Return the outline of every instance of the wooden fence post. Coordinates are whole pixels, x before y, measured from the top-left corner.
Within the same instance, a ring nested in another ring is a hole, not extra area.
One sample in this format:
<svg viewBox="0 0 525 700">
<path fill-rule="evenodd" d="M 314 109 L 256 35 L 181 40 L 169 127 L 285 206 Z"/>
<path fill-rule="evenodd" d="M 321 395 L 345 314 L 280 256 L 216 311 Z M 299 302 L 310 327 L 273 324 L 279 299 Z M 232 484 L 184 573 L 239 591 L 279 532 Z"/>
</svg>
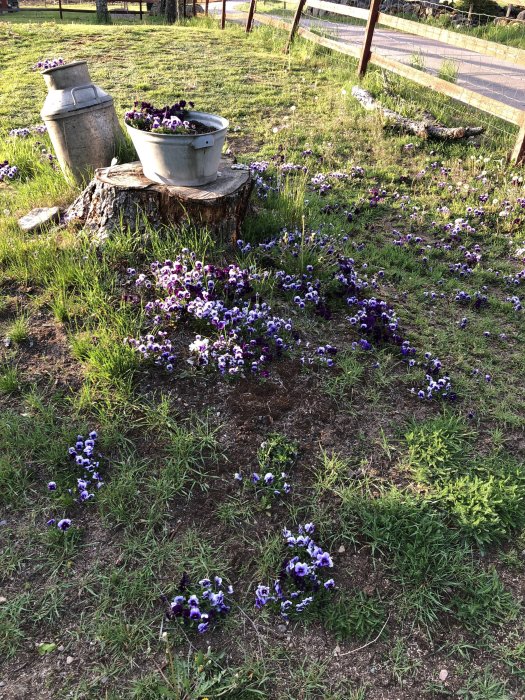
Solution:
<svg viewBox="0 0 525 700">
<path fill-rule="evenodd" d="M 226 15 L 226 0 L 222 0 L 222 6 L 221 25 L 221 29 L 225 29 Z"/>
<path fill-rule="evenodd" d="M 247 21 L 246 26 L 246 33 L 248 33 L 252 30 L 253 20 L 254 15 L 256 8 L 256 0 L 250 0 L 250 4 Z"/>
<path fill-rule="evenodd" d="M 293 21 L 288 40 L 284 50 L 285 53 L 289 53 L 292 42 L 293 43 L 298 26 L 300 22 L 301 15 L 305 5 L 306 5 L 306 0 L 300 0 L 296 10 Z"/>
<path fill-rule="evenodd" d="M 363 77 L 366 71 L 371 52 L 371 47 L 375 26 L 377 22 L 381 0 L 371 0 L 363 45 L 360 59 L 358 67 L 358 76 Z"/>
<path fill-rule="evenodd" d="M 209 10 L 209 0 L 206 0 L 205 5 L 205 16 L 208 16 Z"/>
<path fill-rule="evenodd" d="M 194 17 L 195 17 L 197 13 L 196 10 L 196 0 L 193 0 L 192 5 L 193 18 Z"/>
<path fill-rule="evenodd" d="M 525 112 L 523 112 L 523 119 L 511 158 L 512 164 L 520 164 L 525 162 Z"/>
</svg>

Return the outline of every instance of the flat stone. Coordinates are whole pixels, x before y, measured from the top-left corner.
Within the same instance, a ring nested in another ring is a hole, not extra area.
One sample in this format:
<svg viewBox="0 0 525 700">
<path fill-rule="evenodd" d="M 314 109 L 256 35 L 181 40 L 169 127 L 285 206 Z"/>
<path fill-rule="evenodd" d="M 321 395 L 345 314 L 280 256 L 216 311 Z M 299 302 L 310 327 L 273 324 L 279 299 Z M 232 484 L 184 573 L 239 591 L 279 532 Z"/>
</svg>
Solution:
<svg viewBox="0 0 525 700">
<path fill-rule="evenodd" d="M 60 212 L 59 207 L 55 206 L 56 207 L 40 208 L 36 208 L 32 210 L 27 214 L 19 219 L 18 223 L 21 229 L 26 232 L 30 232 L 40 228 L 46 224 L 54 222 L 59 220 Z"/>
</svg>

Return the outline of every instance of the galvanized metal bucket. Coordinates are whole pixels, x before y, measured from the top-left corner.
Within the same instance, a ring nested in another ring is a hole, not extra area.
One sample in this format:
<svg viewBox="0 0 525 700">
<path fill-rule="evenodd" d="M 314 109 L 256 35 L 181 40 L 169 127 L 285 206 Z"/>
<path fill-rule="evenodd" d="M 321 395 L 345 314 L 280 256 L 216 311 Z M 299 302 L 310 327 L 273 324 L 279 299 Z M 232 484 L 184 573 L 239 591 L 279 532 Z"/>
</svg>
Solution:
<svg viewBox="0 0 525 700">
<path fill-rule="evenodd" d="M 86 61 L 79 61 L 41 71 L 48 88 L 48 93 L 41 112 L 41 116 L 47 127 L 57 158 L 64 173 L 71 173 L 79 183 L 90 177 L 94 169 L 109 166 L 123 135 L 116 115 L 112 97 L 91 81 Z"/>
<path fill-rule="evenodd" d="M 183 134 L 160 134 L 139 130 L 126 124 L 126 126 L 142 165 L 144 174 L 148 179 L 161 184 L 184 186 L 198 186 L 210 183 L 217 179 L 219 163 L 229 124 L 228 120 L 218 116 L 202 112 L 190 111 L 188 118 L 215 128 L 213 132 L 199 135 Z"/>
</svg>

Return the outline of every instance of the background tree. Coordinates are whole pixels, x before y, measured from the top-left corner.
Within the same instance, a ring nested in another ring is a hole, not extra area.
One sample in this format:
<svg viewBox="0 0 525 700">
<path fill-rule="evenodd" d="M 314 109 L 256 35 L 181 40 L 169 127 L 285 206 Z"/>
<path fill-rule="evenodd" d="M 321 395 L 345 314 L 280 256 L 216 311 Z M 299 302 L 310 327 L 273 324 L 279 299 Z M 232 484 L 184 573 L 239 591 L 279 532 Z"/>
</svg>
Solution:
<svg viewBox="0 0 525 700">
<path fill-rule="evenodd" d="M 469 20 L 475 19 L 476 22 L 484 23 L 490 20 L 486 17 L 475 17 L 475 15 L 487 15 L 502 16 L 505 14 L 501 6 L 494 0 L 459 0 L 452 4 L 454 8 L 468 13 Z"/>
<path fill-rule="evenodd" d="M 166 0 L 165 5 L 165 13 L 166 21 L 170 24 L 174 23 L 177 18 L 177 0 Z"/>
<path fill-rule="evenodd" d="M 96 0 L 96 4 L 97 20 L 98 22 L 107 23 L 110 21 L 110 17 L 108 9 L 108 4 L 107 0 Z"/>
<path fill-rule="evenodd" d="M 180 20 L 184 18 L 184 12 L 185 0 L 164 0 L 165 4 L 165 11 L 166 21 L 170 24 L 174 23 L 176 20 Z"/>
</svg>

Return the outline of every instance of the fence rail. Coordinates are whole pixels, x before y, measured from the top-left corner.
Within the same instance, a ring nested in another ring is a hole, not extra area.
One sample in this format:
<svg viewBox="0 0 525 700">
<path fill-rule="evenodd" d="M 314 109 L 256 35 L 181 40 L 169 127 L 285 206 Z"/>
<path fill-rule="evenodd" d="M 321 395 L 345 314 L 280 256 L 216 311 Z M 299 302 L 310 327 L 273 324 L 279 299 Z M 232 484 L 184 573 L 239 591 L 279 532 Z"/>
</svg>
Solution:
<svg viewBox="0 0 525 700">
<path fill-rule="evenodd" d="M 369 10 L 360 8 L 342 5 L 338 5 L 338 14 L 367 21 L 369 14 Z M 328 12 L 333 12 L 333 7 L 335 3 L 324 0 L 308 0 L 307 5 L 308 7 Z"/>
<path fill-rule="evenodd" d="M 59 12 L 61 19 L 64 13 L 79 14 L 96 14 L 97 11 L 94 0 L 92 0 L 93 5 L 93 9 L 79 8 L 75 7 L 75 0 L 44 0 L 45 6 L 31 6 L 25 5 L 18 10 L 22 12 L 33 12 L 38 14 L 42 13 Z M 141 19 L 150 14 L 148 5 L 153 4 L 153 0 L 120 0 L 108 0 L 108 14 L 137 16 Z M 191 16 L 196 16 L 196 4 L 197 0 L 187 0 L 183 9 L 184 17 L 187 17 L 188 9 Z M 206 14 L 208 14 L 208 5 L 211 3 L 224 3 L 224 0 L 205 0 Z M 139 10 L 131 10 L 127 8 L 128 4 L 138 5 Z M 78 4 L 89 4 L 82 0 L 77 0 Z"/>
<path fill-rule="evenodd" d="M 58 6 L 56 7 L 28 7 L 20 8 L 20 11 L 25 12 L 34 12 L 38 13 L 47 12 L 57 12 L 79 14 L 79 13 L 90 14 L 96 14 L 96 9 L 93 9 L 62 7 L 61 11 Z M 117 7 L 108 9 L 109 14 L 116 13 L 120 13 L 130 15 L 138 15 L 142 16 L 144 13 L 139 10 L 132 10 Z"/>
<path fill-rule="evenodd" d="M 499 43 L 478 38 L 467 34 L 463 34 L 434 26 L 379 12 L 378 24 L 409 33 L 432 39 L 450 45 L 466 49 L 525 67 L 525 50 Z M 317 5 L 319 0 L 312 0 Z M 330 3 L 322 2 L 326 5 Z"/>
<path fill-rule="evenodd" d="M 25 7 L 19 8 L 19 12 L 35 12 L 33 13 L 59 12 L 60 18 L 62 19 L 64 13 L 81 14 L 96 14 L 97 12 L 96 8 L 91 9 L 68 7 L 64 7 L 60 1 L 56 7 Z M 147 12 L 142 6 L 142 2 L 139 2 L 139 10 L 130 10 L 120 7 L 108 8 L 108 14 L 122 14 L 135 16 L 135 15 L 142 19 Z"/>
<path fill-rule="evenodd" d="M 358 74 L 363 77 L 369 63 L 391 71 L 420 85 L 433 90 L 520 127 L 518 136 L 510 159 L 516 164 L 525 161 L 525 111 L 465 87 L 460 86 L 391 58 L 382 55 L 373 49 L 374 28 L 379 24 L 414 35 L 433 39 L 440 42 L 505 61 L 515 66 L 525 66 L 525 50 L 500 44 L 379 12 L 379 0 L 372 0 L 369 10 L 339 4 L 325 0 L 299 0 L 292 22 L 283 21 L 256 12 L 256 0 L 251 0 L 246 31 L 250 31 L 254 21 L 287 30 L 289 35 L 286 52 L 297 35 L 333 50 L 359 59 Z M 356 18 L 367 22 L 361 47 L 324 37 L 300 26 L 301 15 L 306 8 L 312 8 L 343 16 Z"/>
</svg>

